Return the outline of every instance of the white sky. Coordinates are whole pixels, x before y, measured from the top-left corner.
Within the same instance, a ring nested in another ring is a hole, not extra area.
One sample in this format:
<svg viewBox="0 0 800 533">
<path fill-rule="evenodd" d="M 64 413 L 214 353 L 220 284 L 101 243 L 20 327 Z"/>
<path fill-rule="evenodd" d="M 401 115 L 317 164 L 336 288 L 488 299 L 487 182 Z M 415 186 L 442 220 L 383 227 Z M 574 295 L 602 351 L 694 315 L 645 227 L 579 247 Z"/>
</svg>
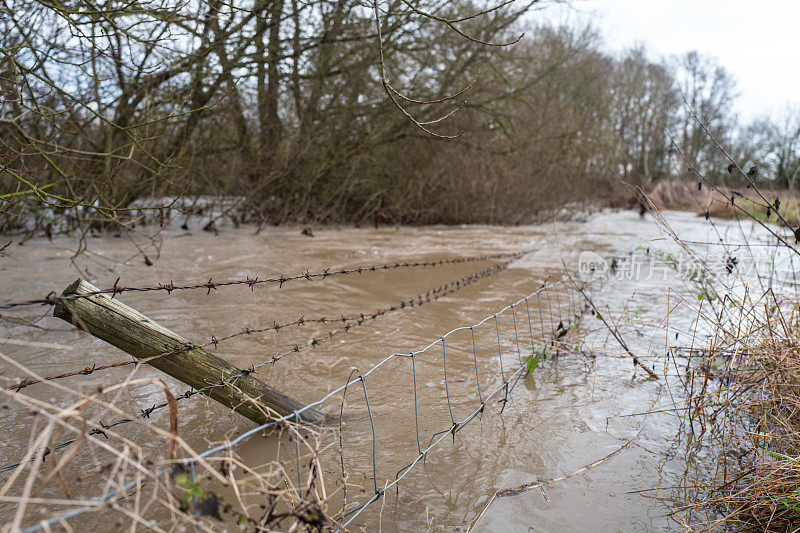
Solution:
<svg viewBox="0 0 800 533">
<path fill-rule="evenodd" d="M 635 0 L 572 0 L 568 17 L 589 17 L 601 30 L 610 49 L 615 51 L 639 43 L 644 44 L 652 57 L 667 56 L 693 50 L 713 56 L 736 78 L 739 95 L 737 109 L 744 120 L 767 114 L 780 117 L 788 102 L 800 104 L 800 0 L 671 0 L 667 1 Z M 535 17 L 558 20 L 564 16 L 563 9 L 550 8 L 538 13 Z"/>
</svg>

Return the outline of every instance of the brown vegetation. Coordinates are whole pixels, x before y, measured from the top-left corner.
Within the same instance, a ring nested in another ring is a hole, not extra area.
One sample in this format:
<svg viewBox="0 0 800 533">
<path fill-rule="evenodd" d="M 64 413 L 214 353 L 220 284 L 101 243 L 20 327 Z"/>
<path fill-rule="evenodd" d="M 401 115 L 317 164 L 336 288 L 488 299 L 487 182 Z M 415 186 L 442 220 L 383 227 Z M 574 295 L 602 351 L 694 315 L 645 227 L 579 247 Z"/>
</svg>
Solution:
<svg viewBox="0 0 800 533">
<path fill-rule="evenodd" d="M 686 413 L 688 419 L 703 429 L 699 437 L 709 439 L 719 451 L 719 459 L 712 484 L 689 509 L 705 517 L 699 530 L 794 531 L 800 519 L 800 430 L 800 319 L 794 302 L 770 299 L 750 311 L 760 317 L 738 332 L 720 338 L 709 348 L 703 361 L 694 371 L 696 381 L 705 385 L 694 391 Z"/>
<path fill-rule="evenodd" d="M 798 197 L 789 190 L 780 190 L 760 189 L 760 192 L 773 203 L 767 207 L 754 189 L 746 186 L 735 188 L 722 185 L 713 188 L 706 186 L 700 181 L 691 182 L 677 179 L 660 180 L 645 194 L 658 210 L 669 209 L 686 210 L 695 212 L 700 216 L 729 219 L 738 217 L 744 219 L 752 218 L 765 222 L 778 223 L 777 211 L 793 227 L 800 226 L 800 204 Z M 732 205 L 731 198 L 737 206 Z"/>
<path fill-rule="evenodd" d="M 157 222 L 168 221 L 176 212 L 164 209 L 180 194 L 237 199 L 224 212 L 236 222 L 367 222 L 377 218 L 405 223 L 519 223 L 545 208 L 587 200 L 601 202 L 632 193 L 624 185 L 650 184 L 670 175 L 687 176 L 688 166 L 674 160 L 667 131 L 675 133 L 693 167 L 716 179 L 723 179 L 725 163 L 683 105 L 682 94 L 717 137 L 767 164 L 764 153 L 776 156 L 772 177 L 791 180 L 796 173 L 796 147 L 791 144 L 793 122 L 779 128 L 767 122 L 747 134 L 759 143 L 739 143 L 730 109 L 734 83 L 725 70 L 695 52 L 670 61 L 654 61 L 640 48 L 617 56 L 601 51 L 602 41 L 590 27 L 531 25 L 546 0 L 508 3 L 406 1 L 368 6 L 350 0 L 262 1 L 233 5 L 206 0 L 190 3 L 161 0 L 69 8 L 27 0 L 15 0 L 0 9 L 0 131 L 3 159 L 0 175 L 0 231 L 50 227 L 48 234 L 74 228 L 120 226 L 130 230 L 144 204 Z M 190 213 L 202 208 L 189 202 L 179 206 Z"/>
</svg>

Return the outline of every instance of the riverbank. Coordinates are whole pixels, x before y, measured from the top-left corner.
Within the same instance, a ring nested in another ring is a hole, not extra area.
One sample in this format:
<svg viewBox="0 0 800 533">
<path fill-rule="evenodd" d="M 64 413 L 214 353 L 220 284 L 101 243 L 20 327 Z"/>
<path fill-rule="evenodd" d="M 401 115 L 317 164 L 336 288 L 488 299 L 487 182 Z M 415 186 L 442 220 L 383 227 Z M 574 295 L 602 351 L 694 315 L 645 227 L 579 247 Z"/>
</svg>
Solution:
<svg viewBox="0 0 800 533">
<path fill-rule="evenodd" d="M 685 399 L 672 402 L 681 421 L 681 437 L 687 449 L 707 450 L 708 469 L 704 477 L 688 471 L 681 482 L 689 501 L 672 513 L 688 531 L 796 531 L 800 525 L 800 349 L 800 314 L 797 307 L 798 291 L 795 263 L 800 252 L 785 242 L 792 242 L 791 231 L 776 224 L 764 227 L 741 215 L 735 226 L 725 220 L 716 220 L 716 239 L 697 243 L 678 228 L 669 228 L 669 220 L 661 221 L 691 259 L 688 269 L 678 255 L 661 254 L 662 259 L 681 272 L 698 299 L 687 303 L 679 293 L 677 307 L 688 306 L 695 311 L 695 324 L 688 343 L 672 349 L 672 357 L 682 352 L 688 358 L 684 365 L 675 364 L 680 380 L 673 385 L 682 389 Z M 791 210 L 783 216 L 791 220 Z"/>
<path fill-rule="evenodd" d="M 741 218 L 745 219 L 750 218 L 764 222 L 779 223 L 777 211 L 789 225 L 796 227 L 800 225 L 800 197 L 791 191 L 764 188 L 760 190 L 761 195 L 752 188 L 746 187 L 734 188 L 723 186 L 711 187 L 704 183 L 696 181 L 692 182 L 674 179 L 660 181 L 646 191 L 646 196 L 658 210 L 669 209 L 693 212 L 700 216 L 706 216 L 725 219 Z M 738 207 L 731 205 L 731 197 Z M 761 194 L 766 200 L 762 199 Z"/>
</svg>

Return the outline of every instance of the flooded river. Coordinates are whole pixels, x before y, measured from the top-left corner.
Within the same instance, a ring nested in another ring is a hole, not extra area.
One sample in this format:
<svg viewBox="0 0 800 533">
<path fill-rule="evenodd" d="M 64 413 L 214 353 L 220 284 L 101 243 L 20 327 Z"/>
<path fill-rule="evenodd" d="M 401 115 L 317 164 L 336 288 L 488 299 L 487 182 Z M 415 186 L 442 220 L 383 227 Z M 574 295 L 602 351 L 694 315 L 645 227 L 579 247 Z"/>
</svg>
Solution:
<svg viewBox="0 0 800 533">
<path fill-rule="evenodd" d="M 657 531 L 683 530 L 668 514 L 687 498 L 677 487 L 686 475 L 694 476 L 715 460 L 711 451 L 686 447 L 679 416 L 660 407 L 680 400 L 680 386 L 670 382 L 669 346 L 686 346 L 698 327 L 688 306 L 668 313 L 682 297 L 696 299 L 688 277 L 664 268 L 653 274 L 616 277 L 593 285 L 592 300 L 606 319 L 617 325 L 629 348 L 663 379 L 648 379 L 597 317 L 585 311 L 568 337 L 569 353 L 548 357 L 514 388 L 504 409 L 495 396 L 469 425 L 447 438 L 409 471 L 395 490 L 357 516 L 348 527 L 372 530 L 499 531 Z M 516 227 L 428 227 L 315 229 L 311 238 L 296 228 L 221 227 L 218 234 L 172 226 L 158 234 L 158 249 L 142 238 L 89 237 L 86 251 L 72 260 L 77 243 L 68 237 L 38 238 L 10 247 L 0 261 L 0 301 L 23 300 L 61 291 L 79 276 L 100 287 L 153 285 L 173 281 L 177 284 L 298 274 L 334 268 L 533 251 L 510 263 L 507 269 L 430 303 L 393 312 L 258 369 L 261 380 L 303 402 L 314 402 L 393 353 L 419 350 L 454 328 L 472 325 L 568 272 L 574 276 L 582 251 L 609 257 L 679 249 L 666 234 L 669 230 L 696 243 L 734 242 L 746 235 L 750 243 L 767 242 L 767 233 L 749 223 L 719 222 L 714 227 L 691 213 L 667 212 L 668 227 L 632 212 L 602 212 L 577 220 Z M 500 262 L 495 260 L 419 268 L 404 268 L 290 283 L 167 292 L 123 293 L 119 299 L 198 345 L 240 331 L 306 318 L 366 315 Z M 346 469 L 349 507 L 366 502 L 419 454 L 409 359 L 396 359 L 367 377 L 371 417 L 360 388 L 349 388 L 340 426 L 340 395 L 318 408 L 336 420 L 323 434 L 321 460 L 333 515 L 344 502 L 337 484 Z M 467 332 L 452 338 L 444 383 L 440 346 L 418 358 L 417 388 L 422 445 L 449 421 L 448 402 L 458 420 L 476 408 L 475 374 L 481 376 L 484 393 L 498 383 L 500 360 L 510 367 L 519 359 L 507 313 L 498 326 L 501 360 L 494 328 L 478 334 L 475 360 Z M 0 352 L 39 376 L 127 360 L 127 355 L 53 317 L 49 305 L 2 310 Z M 178 402 L 180 436 L 198 452 L 236 436 L 255 424 L 200 395 Z M 325 334 L 335 325 L 313 323 L 233 338 L 208 349 L 243 369 Z M 21 459 L 47 421 L 4 397 L 0 467 Z M 103 494 L 105 477 L 127 475 L 108 466 L 101 452 L 79 451 L 63 470 L 73 497 Z M 283 457 L 290 479 L 296 479 L 293 442 L 257 435 L 234 448 L 244 465 L 257 467 Z M 150 381 L 117 390 L 116 405 L 132 416 L 164 400 L 164 392 Z M 134 422 L 113 429 L 154 463 L 167 454 L 167 441 Z M 86 391 L 131 379 L 129 365 L 61 380 L 56 385 Z M 67 390 L 41 383 L 19 392 L 63 408 L 76 400 Z M 610 459 L 566 479 L 511 496 L 492 499 L 498 490 L 569 475 L 617 451 Z M 123 514 L 88 513 L 72 522 L 77 528 L 110 529 Z M 29 508 L 22 525 L 73 508 L 39 502 Z M 145 365 L 133 377 L 164 379 L 176 396 L 187 390 L 184 385 Z M 30 376 L 9 361 L 1 361 L 0 373 L 7 386 Z M 0 523 L 11 524 L 17 504 L 0 502 Z M 158 524 L 170 523 L 163 511 L 148 512 L 143 493 L 141 513 Z M 167 409 L 152 413 L 150 423 L 168 430 Z M 58 485 L 52 480 L 39 497 L 62 498 Z M 9 486 L 8 496 L 24 492 L 25 474 Z M 94 418 L 108 424 L 121 415 L 99 410 Z M 703 253 L 720 255 L 714 245 L 698 245 Z M 555 314 L 546 311 L 542 320 L 556 328 Z M 142 248 L 153 265 L 147 266 L 136 248 Z M 72 437 L 65 431 L 52 442 Z M 10 477 L 0 473 L 0 486 Z M 255 494 L 240 496 L 256 502 Z"/>
</svg>

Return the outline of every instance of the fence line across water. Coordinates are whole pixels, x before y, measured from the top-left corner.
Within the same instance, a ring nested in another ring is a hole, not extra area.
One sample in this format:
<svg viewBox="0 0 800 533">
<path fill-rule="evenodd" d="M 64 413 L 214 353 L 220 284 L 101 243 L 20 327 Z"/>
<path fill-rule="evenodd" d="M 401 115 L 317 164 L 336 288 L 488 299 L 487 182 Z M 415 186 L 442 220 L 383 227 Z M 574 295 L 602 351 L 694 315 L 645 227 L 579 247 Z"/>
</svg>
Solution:
<svg viewBox="0 0 800 533">
<path fill-rule="evenodd" d="M 222 287 L 227 287 L 244 285 L 252 290 L 256 285 L 267 284 L 277 284 L 281 289 L 285 283 L 300 280 L 311 281 L 345 275 L 359 274 L 407 268 L 421 268 L 495 260 L 513 260 L 530 253 L 531 249 L 526 251 L 494 254 L 486 254 L 478 256 L 427 261 L 399 262 L 390 264 L 372 265 L 336 269 L 332 267 L 313 273 L 306 271 L 296 275 L 260 278 L 256 277 L 215 282 L 212 277 L 207 282 L 175 284 L 173 281 L 146 286 L 122 286 L 117 279 L 112 287 L 84 294 L 62 295 L 53 292 L 43 297 L 20 301 L 0 303 L 0 309 L 13 309 L 19 307 L 42 305 L 54 305 L 60 301 L 87 298 L 103 294 L 114 296 L 128 292 L 165 292 L 170 295 L 173 291 L 198 290 L 207 290 L 207 294 Z"/>
<path fill-rule="evenodd" d="M 371 464 L 361 465 L 371 473 L 373 495 L 365 502 L 349 510 L 345 501 L 340 512 L 333 516 L 335 528 L 346 528 L 371 505 L 380 500 L 390 488 L 395 488 L 435 448 L 449 436 L 453 437 L 486 410 L 487 403 L 499 397 L 502 412 L 520 378 L 537 363 L 567 333 L 572 322 L 584 309 L 583 296 L 574 289 L 568 279 L 547 284 L 471 326 L 462 326 L 451 330 L 421 349 L 405 353 L 392 353 L 363 373 L 330 392 L 318 400 L 286 416 L 277 418 L 247 431 L 233 440 L 211 448 L 193 457 L 175 460 L 194 476 L 195 466 L 199 461 L 231 449 L 257 433 L 269 428 L 281 427 L 300 420 L 300 414 L 307 410 L 316 408 L 354 387 L 362 392 L 371 435 Z M 386 394 L 370 395 L 368 381 L 377 371 L 396 361 L 410 361 L 407 377 L 413 390 L 415 443 L 411 443 L 410 461 L 395 472 L 394 480 L 380 488 L 378 470 L 385 471 L 379 461 L 375 406 L 377 402 L 382 405 L 391 400 Z M 432 364 L 431 358 L 420 357 L 434 350 L 440 357 L 446 403 L 445 423 L 430 435 L 427 444 L 423 446 L 423 417 L 420 412 L 422 399 L 418 384 L 418 363 Z M 475 389 L 469 395 L 474 397 L 474 408 L 464 417 L 458 417 L 454 396 L 459 393 L 448 378 L 448 353 L 454 349 L 452 336 L 465 333 L 470 338 Z M 139 490 L 144 481 L 136 478 L 92 500 L 93 505 L 58 514 L 25 530 L 31 533 L 79 516 L 133 489 Z M 497 371 L 492 378 L 480 375 L 476 331 L 489 327 L 497 343 L 497 353 L 491 359 L 497 358 Z M 509 333 L 516 355 L 505 353 L 501 335 L 500 318 L 505 316 L 513 325 L 513 334 Z M 295 430 L 295 438 L 298 490 L 302 491 L 302 467 L 299 447 L 303 432 Z M 534 335 L 532 314 L 538 317 L 540 337 Z M 171 466 L 159 470 L 156 475 L 172 471 L 177 467 Z M 527 321 L 527 332 L 519 333 L 525 326 Z"/>
<path fill-rule="evenodd" d="M 287 356 L 307 348 L 316 346 L 321 342 L 350 331 L 355 327 L 366 324 L 392 312 L 407 308 L 419 307 L 458 291 L 476 282 L 504 271 L 513 260 L 508 260 L 454 280 L 397 303 L 388 308 L 355 318 L 352 322 L 347 322 L 341 327 L 283 352 L 223 380 L 200 389 L 191 389 L 175 397 L 175 401 L 187 400 L 212 389 L 229 385 L 236 379 L 268 365 L 273 364 Z M 22 389 L 36 384 L 63 378 L 92 374 L 97 371 L 131 365 L 139 366 L 153 359 L 171 355 L 180 351 L 173 351 L 138 360 L 129 360 L 60 374 L 37 379 L 27 379 L 15 385 L 4 388 L 18 392 Z M 248 329 L 219 338 L 212 337 L 212 340 L 199 346 L 204 347 L 237 337 L 277 329 L 273 326 L 264 328 Z M 123 418 L 107 424 L 100 422 L 99 426 L 89 431 L 89 435 L 104 435 L 106 430 L 133 422 L 133 418 Z M 137 419 L 149 418 L 152 413 L 167 408 L 170 402 L 164 402 L 142 410 Z M 0 473 L 12 471 L 21 465 L 36 460 L 35 456 L 28 459 L 0 467 Z M 52 449 L 56 451 L 64 448 L 75 442 L 74 438 L 54 445 Z"/>
<path fill-rule="evenodd" d="M 38 379 L 25 379 L 12 385 L 5 386 L 4 389 L 19 391 L 24 388 L 47 381 L 91 374 L 108 369 L 143 364 L 159 358 L 173 355 L 196 348 L 216 347 L 222 342 L 246 335 L 276 331 L 295 325 L 299 326 L 310 323 L 318 323 L 322 324 L 340 322 L 344 323 L 341 328 L 333 330 L 302 345 L 296 345 L 291 349 L 230 378 L 234 379 L 268 364 L 273 364 L 286 356 L 317 344 L 338 334 L 348 332 L 353 328 L 374 320 L 384 315 L 410 307 L 420 306 L 450 294 L 482 279 L 497 274 L 505 269 L 515 259 L 511 259 L 454 280 L 397 303 L 387 308 L 358 316 L 348 317 L 343 316 L 337 319 L 322 317 L 307 319 L 302 317 L 294 321 L 282 324 L 274 323 L 265 327 L 246 328 L 220 337 L 212 336 L 210 341 L 197 345 L 191 344 L 184 348 L 165 352 L 142 359 L 125 361 L 103 365 L 94 365 Z M 92 292 L 92 296 L 104 293 Z M 193 395 L 201 391 L 191 391 Z M 75 295 L 83 297 L 87 295 Z"/>
</svg>

